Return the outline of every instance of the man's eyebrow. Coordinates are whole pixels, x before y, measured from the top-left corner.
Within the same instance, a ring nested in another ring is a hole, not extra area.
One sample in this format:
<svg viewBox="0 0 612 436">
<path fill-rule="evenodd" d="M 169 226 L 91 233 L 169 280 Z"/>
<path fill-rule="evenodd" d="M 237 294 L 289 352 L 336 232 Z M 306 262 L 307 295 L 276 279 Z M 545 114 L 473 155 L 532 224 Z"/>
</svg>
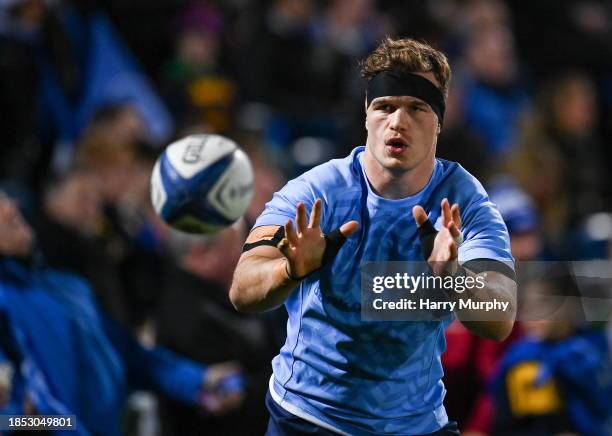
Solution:
<svg viewBox="0 0 612 436">
<path fill-rule="evenodd" d="M 371 102 L 375 105 L 378 104 L 386 104 L 384 103 L 390 104 L 403 105 L 401 104 L 419 105 L 425 107 L 429 107 L 429 104 L 422 100 L 415 97 L 407 96 L 386 96 L 382 97 L 378 97 Z"/>
<path fill-rule="evenodd" d="M 372 104 L 387 103 L 394 102 L 397 100 L 392 97 L 377 97 L 377 98 L 373 100 Z"/>
<path fill-rule="evenodd" d="M 409 104 L 419 105 L 426 106 L 430 106 L 427 103 L 419 99 L 415 99 L 417 98 L 410 100 Z"/>
</svg>

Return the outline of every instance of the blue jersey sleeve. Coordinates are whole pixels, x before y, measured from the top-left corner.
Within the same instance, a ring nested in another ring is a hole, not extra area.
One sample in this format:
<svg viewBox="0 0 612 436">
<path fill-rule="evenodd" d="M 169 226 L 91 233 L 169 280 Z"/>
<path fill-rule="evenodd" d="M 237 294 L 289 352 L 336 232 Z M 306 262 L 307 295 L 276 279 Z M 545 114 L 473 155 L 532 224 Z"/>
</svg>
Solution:
<svg viewBox="0 0 612 436">
<path fill-rule="evenodd" d="M 315 194 L 310 183 L 305 180 L 304 175 L 299 178 L 289 181 L 280 191 L 276 192 L 271 200 L 267 203 L 263 212 L 257 220 L 254 227 L 270 225 L 277 225 L 282 226 L 289 220 L 294 220 L 297 206 L 300 202 L 304 203 L 308 212 L 309 213 L 316 198 Z"/>
<path fill-rule="evenodd" d="M 459 247 L 459 258 L 460 262 L 465 262 L 470 260 L 482 258 L 513 262 L 513 260 L 510 249 L 510 242 L 506 226 L 500 214 L 495 206 L 487 198 L 473 204 L 466 210 L 464 215 L 465 223 L 463 227 L 464 238 L 465 242 Z"/>
<path fill-rule="evenodd" d="M 466 179 L 462 180 L 461 187 L 466 195 L 462 212 L 462 230 L 464 237 L 464 242 L 459 248 L 459 259 L 461 263 L 476 259 L 493 259 L 508 263 L 513 267 L 514 260 L 511 254 L 509 235 L 504 221 L 495 204 L 491 202 L 486 192 L 480 183 L 465 171 Z"/>
</svg>

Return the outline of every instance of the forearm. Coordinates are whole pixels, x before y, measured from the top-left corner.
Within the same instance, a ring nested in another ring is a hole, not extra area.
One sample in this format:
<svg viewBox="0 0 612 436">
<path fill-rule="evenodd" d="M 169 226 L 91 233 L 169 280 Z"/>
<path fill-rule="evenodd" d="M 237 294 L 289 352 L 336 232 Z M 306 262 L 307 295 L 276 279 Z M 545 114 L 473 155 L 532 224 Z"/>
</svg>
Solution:
<svg viewBox="0 0 612 436">
<path fill-rule="evenodd" d="M 511 279 L 497 272 L 486 271 L 478 274 L 466 269 L 466 277 L 473 277 L 475 283 L 483 283 L 481 287 L 475 286 L 465 289 L 463 293 L 451 292 L 451 298 L 457 302 L 455 313 L 460 322 L 473 333 L 485 338 L 501 341 L 508 337 L 512 330 L 516 313 L 516 283 Z M 492 308 L 486 310 L 482 307 L 487 303 L 495 303 Z"/>
<path fill-rule="evenodd" d="M 286 258 L 271 258 L 254 255 L 240 260 L 235 272 L 229 296 L 232 303 L 239 312 L 262 312 L 274 309 L 282 305 L 292 290 L 298 285 L 299 281 L 289 279 L 286 270 Z"/>
<path fill-rule="evenodd" d="M 124 328 L 105 314 L 99 313 L 104 323 L 104 330 L 114 347 L 119 353 L 127 371 L 128 381 L 133 388 L 142 389 L 150 389 L 174 399 L 193 404 L 197 402 L 206 368 L 201 364 L 182 357 L 162 347 L 146 348 Z"/>
</svg>

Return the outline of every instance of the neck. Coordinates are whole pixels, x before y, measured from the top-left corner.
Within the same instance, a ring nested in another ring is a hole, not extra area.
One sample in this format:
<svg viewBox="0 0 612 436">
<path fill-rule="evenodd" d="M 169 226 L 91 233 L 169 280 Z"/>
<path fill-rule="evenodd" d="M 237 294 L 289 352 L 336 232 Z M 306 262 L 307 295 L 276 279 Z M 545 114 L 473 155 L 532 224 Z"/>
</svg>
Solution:
<svg viewBox="0 0 612 436">
<path fill-rule="evenodd" d="M 412 169 L 408 170 L 391 170 L 384 167 L 376 160 L 367 147 L 364 156 L 364 167 L 367 178 L 373 190 L 376 194 L 389 199 L 400 199 L 408 197 L 418 193 L 426 186 L 430 179 L 433 172 L 435 161 L 434 156 L 427 156 L 425 160 Z"/>
</svg>

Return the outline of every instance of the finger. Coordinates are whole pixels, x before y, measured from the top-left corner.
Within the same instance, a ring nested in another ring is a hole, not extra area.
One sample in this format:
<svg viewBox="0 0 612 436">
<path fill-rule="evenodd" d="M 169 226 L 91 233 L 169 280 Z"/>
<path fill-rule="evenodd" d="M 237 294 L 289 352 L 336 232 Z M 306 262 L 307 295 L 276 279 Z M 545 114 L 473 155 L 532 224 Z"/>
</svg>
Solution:
<svg viewBox="0 0 612 436">
<path fill-rule="evenodd" d="M 418 205 L 417 205 L 413 207 L 412 212 L 414 218 L 416 222 L 419 227 L 425 223 L 428 219 L 427 213 L 425 211 L 422 206 Z"/>
<path fill-rule="evenodd" d="M 313 206 L 310 217 L 309 228 L 315 228 L 320 227 L 322 204 L 322 203 L 320 198 L 317 198 Z"/>
<path fill-rule="evenodd" d="M 305 206 L 303 203 L 299 203 L 297 207 L 296 214 L 296 229 L 298 233 L 304 233 L 306 229 L 306 223 L 307 219 Z"/>
<path fill-rule="evenodd" d="M 360 224 L 356 221 L 349 221 L 341 226 L 340 228 L 340 232 L 342 233 L 345 238 L 349 236 L 355 232 L 358 228 Z"/>
<path fill-rule="evenodd" d="M 461 222 L 462 224 L 459 206 L 456 202 L 451 208 L 452 219 L 459 229 L 460 227 L 461 229 Z"/>
<path fill-rule="evenodd" d="M 447 198 L 444 198 L 441 202 L 441 206 L 443 218 L 443 226 L 445 226 L 446 227 L 448 223 L 452 220 L 452 215 L 450 210 L 450 206 Z"/>
<path fill-rule="evenodd" d="M 454 221 L 451 220 L 447 227 L 453 239 L 457 239 L 461 237 L 461 233 L 457 227 L 455 226 Z"/>
<path fill-rule="evenodd" d="M 285 223 L 285 236 L 288 240 L 291 246 L 298 246 L 298 238 L 296 233 L 293 229 L 293 225 L 291 221 L 290 220 Z"/>
</svg>

